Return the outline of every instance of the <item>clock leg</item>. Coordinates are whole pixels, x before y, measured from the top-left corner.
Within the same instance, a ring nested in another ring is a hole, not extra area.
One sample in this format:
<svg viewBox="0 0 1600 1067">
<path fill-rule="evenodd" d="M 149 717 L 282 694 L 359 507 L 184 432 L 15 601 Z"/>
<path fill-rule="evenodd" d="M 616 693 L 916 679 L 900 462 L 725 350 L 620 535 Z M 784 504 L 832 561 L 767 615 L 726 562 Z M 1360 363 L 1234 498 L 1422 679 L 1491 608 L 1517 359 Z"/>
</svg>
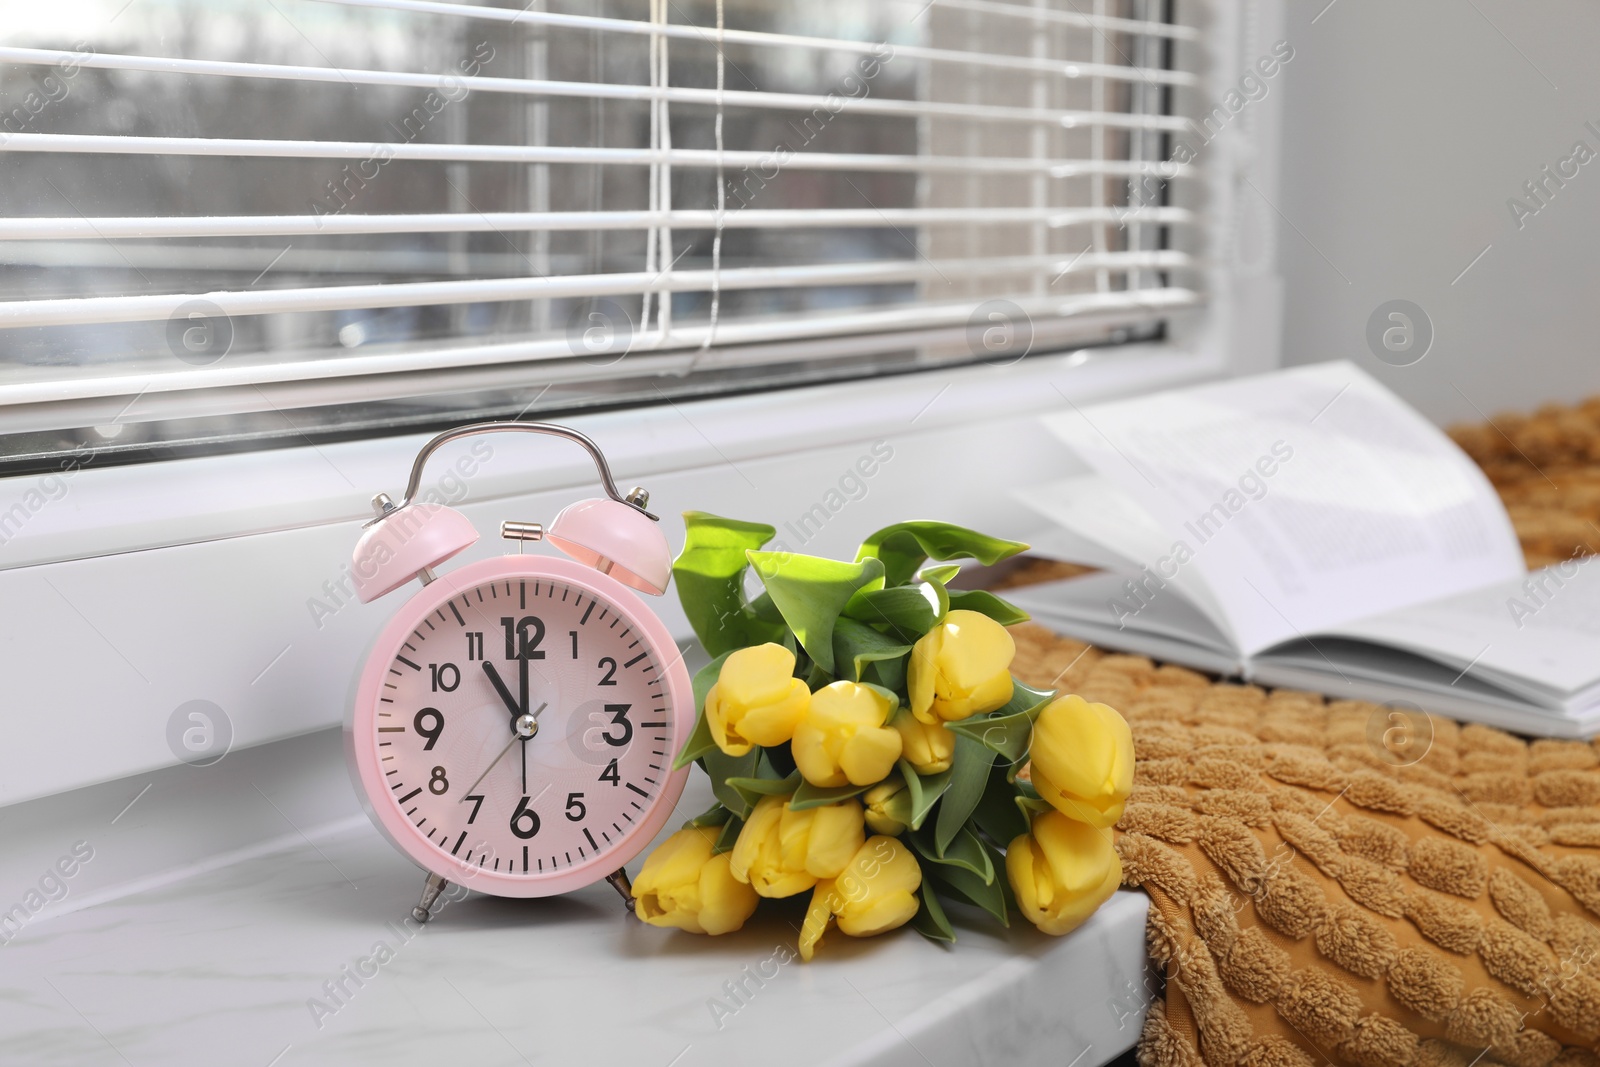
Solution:
<svg viewBox="0 0 1600 1067">
<path fill-rule="evenodd" d="M 426 881 L 422 895 L 418 905 L 413 908 L 412 916 L 416 921 L 424 923 L 430 920 L 432 907 L 440 895 L 449 885 L 448 881 L 436 874 L 430 873 Z"/>
<path fill-rule="evenodd" d="M 624 868 L 619 868 L 606 877 L 606 881 L 622 896 L 625 908 L 630 912 L 635 910 L 635 901 L 632 894 L 630 881 Z"/>
</svg>

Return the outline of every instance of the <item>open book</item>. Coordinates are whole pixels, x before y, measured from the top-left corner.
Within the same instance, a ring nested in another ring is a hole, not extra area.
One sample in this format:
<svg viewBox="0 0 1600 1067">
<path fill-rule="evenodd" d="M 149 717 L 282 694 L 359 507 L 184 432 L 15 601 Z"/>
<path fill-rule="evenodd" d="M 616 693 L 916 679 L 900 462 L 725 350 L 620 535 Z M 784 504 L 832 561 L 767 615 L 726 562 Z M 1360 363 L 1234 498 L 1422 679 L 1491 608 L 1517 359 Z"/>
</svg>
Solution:
<svg viewBox="0 0 1600 1067">
<path fill-rule="evenodd" d="M 1020 497 L 1050 522 L 1034 540 L 1034 553 L 1102 568 L 1102 572 L 1006 593 L 1040 621 L 1094 643 L 1269 685 L 1311 689 L 1338 698 L 1410 702 L 1431 711 L 1546 736 L 1585 737 L 1600 729 L 1600 566 L 1577 558 L 1529 575 L 1504 507 L 1484 475 L 1445 435 L 1351 363 L 1329 363 L 1059 412 L 1044 418 L 1049 429 L 1071 449 L 1073 476 L 1028 490 Z"/>
</svg>

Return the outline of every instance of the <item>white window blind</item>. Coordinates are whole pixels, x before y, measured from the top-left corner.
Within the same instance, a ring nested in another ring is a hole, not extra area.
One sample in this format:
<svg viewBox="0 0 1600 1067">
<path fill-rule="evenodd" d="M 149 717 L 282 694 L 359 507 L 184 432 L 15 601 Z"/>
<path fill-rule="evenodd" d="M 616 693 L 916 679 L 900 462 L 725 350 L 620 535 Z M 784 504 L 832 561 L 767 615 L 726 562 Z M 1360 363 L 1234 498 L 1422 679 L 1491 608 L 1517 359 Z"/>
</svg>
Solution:
<svg viewBox="0 0 1600 1067">
<path fill-rule="evenodd" d="M 486 4 L 429 0 L 59 0 L 14 19 L 0 54 L 0 456 L 47 456 L 92 430 L 126 448 L 407 426 L 465 416 L 613 404 L 948 364 L 1148 335 L 1204 288 L 1182 232 L 1197 220 L 1167 195 L 1191 170 L 1168 161 L 1173 91 L 1196 80 L 1173 61 L 1196 31 L 1172 21 L 1169 0 L 644 0 Z"/>
</svg>

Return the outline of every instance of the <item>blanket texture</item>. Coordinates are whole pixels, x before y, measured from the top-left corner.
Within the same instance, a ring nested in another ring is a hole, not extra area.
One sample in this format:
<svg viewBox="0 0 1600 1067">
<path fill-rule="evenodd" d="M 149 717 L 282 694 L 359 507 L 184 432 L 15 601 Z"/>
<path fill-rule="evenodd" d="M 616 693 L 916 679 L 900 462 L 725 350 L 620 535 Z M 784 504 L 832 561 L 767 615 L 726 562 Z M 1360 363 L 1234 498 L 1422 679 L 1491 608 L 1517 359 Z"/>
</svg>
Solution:
<svg viewBox="0 0 1600 1067">
<path fill-rule="evenodd" d="M 1355 701 L 1328 702 L 1317 694 L 1215 683 L 1199 673 L 1133 656 L 1108 654 L 1032 625 L 1015 626 L 1018 677 L 1112 705 L 1128 719 L 1135 739 L 1136 785 L 1115 835 L 1127 885 L 1144 889 L 1153 900 L 1147 940 L 1163 989 L 1146 1022 L 1139 1054 L 1141 1067 L 1490 1067 L 1600 1067 L 1600 834 L 1600 757 L 1590 743 L 1520 739 L 1501 731 Z"/>
</svg>

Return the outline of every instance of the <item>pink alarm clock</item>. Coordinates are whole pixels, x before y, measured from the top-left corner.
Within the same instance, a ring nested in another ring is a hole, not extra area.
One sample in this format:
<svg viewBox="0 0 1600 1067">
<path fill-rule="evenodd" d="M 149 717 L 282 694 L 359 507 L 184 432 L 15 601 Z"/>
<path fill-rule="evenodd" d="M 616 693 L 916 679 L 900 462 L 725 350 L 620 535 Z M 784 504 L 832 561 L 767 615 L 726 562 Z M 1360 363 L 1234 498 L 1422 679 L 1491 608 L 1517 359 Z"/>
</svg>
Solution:
<svg viewBox="0 0 1600 1067">
<path fill-rule="evenodd" d="M 662 830 L 680 796 L 688 771 L 672 769 L 673 758 L 692 730 L 695 711 L 690 677 L 670 633 L 635 591 L 662 595 L 671 577 L 670 551 L 642 488 L 619 495 L 604 456 L 588 437 L 569 428 L 541 423 L 491 422 L 454 429 L 434 437 L 418 453 L 400 506 L 381 493 L 372 501 L 378 516 L 368 523 L 354 551 L 353 570 L 358 598 L 368 603 L 415 579 L 423 583 L 379 634 L 359 675 L 344 734 L 351 776 L 377 829 L 429 875 L 413 917 L 422 922 L 450 881 L 496 896 L 533 897 L 566 892 L 606 878 L 633 905 L 624 868 Z M 435 574 L 435 568 L 476 542 L 479 534 L 462 514 L 446 506 L 416 502 L 425 462 L 442 444 L 468 436 L 509 431 L 550 434 L 578 443 L 592 455 L 607 496 L 568 505 L 545 529 L 535 522 L 503 522 L 500 531 L 519 551 Z M 571 558 L 521 554 L 522 542 L 544 539 Z"/>
</svg>

